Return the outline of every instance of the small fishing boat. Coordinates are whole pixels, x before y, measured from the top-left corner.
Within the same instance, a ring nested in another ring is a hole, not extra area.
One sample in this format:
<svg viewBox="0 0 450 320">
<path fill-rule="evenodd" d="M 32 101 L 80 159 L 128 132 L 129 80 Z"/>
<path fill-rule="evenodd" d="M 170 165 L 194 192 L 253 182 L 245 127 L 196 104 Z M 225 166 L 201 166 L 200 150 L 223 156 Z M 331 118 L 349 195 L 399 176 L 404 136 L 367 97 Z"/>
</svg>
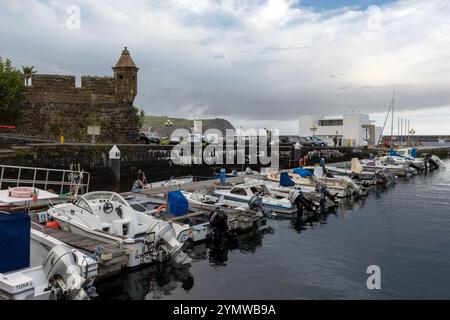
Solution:
<svg viewBox="0 0 450 320">
<path fill-rule="evenodd" d="M 408 165 L 402 164 L 388 164 L 384 161 L 377 159 L 372 160 L 368 159 L 360 160 L 360 163 L 364 171 L 371 171 L 373 172 L 378 170 L 382 170 L 388 173 L 394 174 L 399 177 L 409 177 L 413 175 L 417 174 L 417 170 L 413 168 Z"/>
<path fill-rule="evenodd" d="M 188 238 L 188 230 L 183 230 L 177 234 L 176 229 L 178 225 L 173 224 L 143 213 L 133 209 L 127 201 L 117 193 L 102 191 L 88 193 L 80 197 L 75 203 L 59 204 L 47 210 L 48 215 L 58 222 L 61 229 L 110 243 L 119 243 L 129 249 L 127 267 L 133 267 L 157 261 L 159 262 L 171 260 L 181 264 L 190 263 L 189 259 L 182 250 L 183 244 Z"/>
<path fill-rule="evenodd" d="M 209 220 L 211 213 L 218 207 L 226 208 L 228 230 L 232 231 L 241 232 L 245 232 L 260 225 L 264 217 L 262 213 L 249 209 L 247 204 L 239 202 L 231 202 L 215 196 L 200 193 L 199 191 L 193 192 L 180 191 L 189 204 L 188 210 L 184 214 L 178 215 L 172 214 L 167 200 L 159 197 L 143 196 L 138 196 L 127 198 L 131 206 L 137 210 L 171 222 L 174 224 L 179 223 L 190 226 L 189 238 L 191 242 L 195 243 L 208 240 L 211 234 L 211 224 Z"/>
<path fill-rule="evenodd" d="M 350 169 L 347 167 L 342 167 L 326 165 L 326 171 L 332 174 L 348 176 L 353 179 L 357 181 L 363 185 L 374 185 L 383 184 L 388 185 L 394 180 L 395 176 L 386 172 L 385 169 L 381 169 L 373 171 L 364 170 L 358 158 L 352 158 L 351 163 Z"/>
<path fill-rule="evenodd" d="M 183 177 L 173 177 L 167 180 L 160 181 L 156 182 L 152 182 L 147 184 L 147 188 L 166 187 L 176 186 L 179 185 L 187 183 L 192 183 L 194 180 L 193 176 L 185 176 Z"/>
<path fill-rule="evenodd" d="M 269 190 L 272 194 L 276 194 L 283 197 L 287 197 L 290 192 L 294 189 L 301 190 L 303 194 L 304 194 L 315 200 L 320 198 L 320 193 L 316 187 L 295 185 L 293 186 L 283 186 L 278 183 L 274 181 L 258 179 L 259 178 L 245 178 L 245 183 L 263 183 Z M 338 189 L 328 189 L 329 192 L 339 198 L 348 197 L 345 191 Z"/>
<path fill-rule="evenodd" d="M 285 213 L 288 214 L 295 213 L 296 209 L 287 197 L 283 196 L 277 196 L 273 195 L 270 191 L 264 184 L 258 183 L 250 183 L 246 184 L 242 184 L 236 185 L 230 188 L 219 189 L 219 188 L 214 191 L 214 195 L 221 197 L 223 196 L 225 200 L 229 200 L 244 203 L 248 203 L 253 196 L 257 195 L 262 198 L 262 203 L 265 208 L 273 210 L 275 212 Z"/>
<path fill-rule="evenodd" d="M 67 201 L 69 199 L 64 197 L 62 198 L 58 195 L 52 192 L 46 191 L 38 188 L 32 187 L 25 187 L 21 186 L 19 187 L 14 187 L 2 190 L 0 190 L 0 209 L 6 211 L 27 211 L 30 209 L 35 209 L 42 208 L 49 205 L 52 201 L 63 202 Z"/>
<path fill-rule="evenodd" d="M 347 196 L 355 195 L 362 196 L 366 195 L 367 191 L 363 188 L 357 185 L 351 178 L 343 176 L 330 178 L 324 175 L 322 167 L 316 166 L 314 169 L 314 174 L 309 174 L 303 178 L 299 170 L 295 169 L 294 168 L 294 172 L 289 172 L 289 176 L 292 181 L 297 185 L 303 186 L 307 186 L 315 188 L 321 183 L 325 185 L 330 191 L 335 189 L 343 191 Z M 280 180 L 280 173 L 276 172 L 272 172 L 267 174 L 267 179 L 272 181 L 279 182 Z M 306 169 L 302 169 L 302 171 L 306 171 Z"/>
<path fill-rule="evenodd" d="M 205 241 L 207 239 L 209 232 L 209 222 L 207 213 L 190 207 L 187 210 L 184 215 L 175 216 L 169 212 L 168 207 L 167 200 L 160 197 L 154 197 L 142 195 L 125 198 L 132 208 L 145 214 L 156 218 L 171 222 L 173 226 L 182 225 L 184 230 L 187 230 L 188 240 L 195 242 Z"/>
<path fill-rule="evenodd" d="M 18 300 L 41 300 L 56 299 L 79 300 L 89 299 L 89 292 L 94 291 L 93 283 L 97 275 L 98 264 L 95 260 L 83 253 L 40 231 L 30 228 L 30 219 L 26 213 L 6 213 L 0 212 L 0 243 L 8 242 L 9 251 L 4 249 L 0 261 L 0 293 L 9 299 Z"/>
</svg>

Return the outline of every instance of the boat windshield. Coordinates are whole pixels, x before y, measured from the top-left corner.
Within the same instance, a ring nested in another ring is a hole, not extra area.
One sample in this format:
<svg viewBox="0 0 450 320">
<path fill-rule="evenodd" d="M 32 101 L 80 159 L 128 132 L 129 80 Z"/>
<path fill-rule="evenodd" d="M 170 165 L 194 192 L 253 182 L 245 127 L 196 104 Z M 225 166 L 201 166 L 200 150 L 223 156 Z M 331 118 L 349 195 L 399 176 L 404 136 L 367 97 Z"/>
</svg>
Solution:
<svg viewBox="0 0 450 320">
<path fill-rule="evenodd" d="M 259 185 L 251 187 L 252 192 L 255 194 L 268 195 L 269 193 L 269 192 L 268 188 L 264 185 Z"/>
<path fill-rule="evenodd" d="M 119 195 L 117 193 L 111 192 L 93 192 L 85 195 L 80 199 L 85 199 L 87 202 L 95 200 L 106 200 L 113 201 L 125 206 L 129 206 L 127 202 Z"/>
<path fill-rule="evenodd" d="M 114 194 L 113 192 L 94 192 L 86 194 L 82 197 L 87 201 L 96 200 L 110 200 Z"/>
<path fill-rule="evenodd" d="M 83 209 L 91 213 L 93 213 L 89 205 L 85 199 L 81 198 L 80 198 L 76 205 L 82 209 Z"/>
</svg>

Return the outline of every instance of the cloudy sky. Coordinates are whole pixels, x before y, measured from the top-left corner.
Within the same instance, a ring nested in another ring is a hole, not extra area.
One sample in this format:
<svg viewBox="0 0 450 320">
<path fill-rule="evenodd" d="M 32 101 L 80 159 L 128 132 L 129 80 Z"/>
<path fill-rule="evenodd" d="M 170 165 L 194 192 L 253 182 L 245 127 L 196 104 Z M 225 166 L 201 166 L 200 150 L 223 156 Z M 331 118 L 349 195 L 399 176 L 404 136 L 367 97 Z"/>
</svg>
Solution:
<svg viewBox="0 0 450 320">
<path fill-rule="evenodd" d="M 395 88 L 396 92 L 396 107 L 418 133 L 450 133 L 450 0 L 407 0 L 403 1 L 337 0 L 132 0 L 128 1 L 112 0 L 93 1 L 87 0 L 0 0 L 0 56 L 10 58 L 17 66 L 34 64 L 40 73 L 110 75 L 123 46 L 127 46 L 139 68 L 139 93 L 135 103 L 149 114 L 194 118 L 199 117 L 227 117 L 235 126 L 252 127 L 275 127 L 287 134 L 297 133 L 297 116 L 303 113 L 341 114 L 345 112 L 370 112 L 381 125 Z M 80 25 L 74 19 L 73 5 L 80 9 Z"/>
</svg>

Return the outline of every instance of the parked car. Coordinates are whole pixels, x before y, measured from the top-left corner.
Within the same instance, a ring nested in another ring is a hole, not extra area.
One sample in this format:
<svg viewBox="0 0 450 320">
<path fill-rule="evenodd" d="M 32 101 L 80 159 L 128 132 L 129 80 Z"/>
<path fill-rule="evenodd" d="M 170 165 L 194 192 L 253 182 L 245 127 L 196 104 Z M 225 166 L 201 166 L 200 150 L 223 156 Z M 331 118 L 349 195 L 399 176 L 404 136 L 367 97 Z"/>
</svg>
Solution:
<svg viewBox="0 0 450 320">
<path fill-rule="evenodd" d="M 171 136 L 169 140 L 169 144 L 171 145 L 175 145 L 183 141 L 183 137 L 181 136 Z"/>
<path fill-rule="evenodd" d="M 159 135 L 155 132 L 148 131 L 146 132 L 141 132 L 139 135 L 138 139 L 139 141 L 143 141 L 147 144 L 154 143 L 159 145 L 161 140 Z"/>
<path fill-rule="evenodd" d="M 325 147 L 329 144 L 327 142 L 315 136 L 310 136 L 312 137 L 303 137 L 301 138 L 305 140 L 303 142 L 301 141 L 300 143 L 306 146 L 314 147 L 316 146 Z"/>
<path fill-rule="evenodd" d="M 279 140 L 279 144 L 294 146 L 295 146 L 298 141 L 301 145 L 301 137 L 297 136 L 280 136 Z"/>
</svg>

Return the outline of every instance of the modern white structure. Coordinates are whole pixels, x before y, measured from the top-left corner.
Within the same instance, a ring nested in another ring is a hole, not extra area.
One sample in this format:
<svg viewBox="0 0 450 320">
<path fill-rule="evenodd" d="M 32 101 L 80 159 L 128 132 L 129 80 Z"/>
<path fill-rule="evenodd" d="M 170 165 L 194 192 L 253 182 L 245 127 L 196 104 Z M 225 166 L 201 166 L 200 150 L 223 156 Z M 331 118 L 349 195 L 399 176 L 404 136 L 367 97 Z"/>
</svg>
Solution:
<svg viewBox="0 0 450 320">
<path fill-rule="evenodd" d="M 344 146 L 360 146 L 367 145 L 372 146 L 376 144 L 381 132 L 381 127 L 376 127 L 370 119 L 368 114 L 354 113 L 338 116 L 312 115 L 301 115 L 299 118 L 299 136 L 315 136 L 329 142 L 330 147 L 334 145 L 333 138 L 337 136 L 337 145 Z"/>
</svg>

